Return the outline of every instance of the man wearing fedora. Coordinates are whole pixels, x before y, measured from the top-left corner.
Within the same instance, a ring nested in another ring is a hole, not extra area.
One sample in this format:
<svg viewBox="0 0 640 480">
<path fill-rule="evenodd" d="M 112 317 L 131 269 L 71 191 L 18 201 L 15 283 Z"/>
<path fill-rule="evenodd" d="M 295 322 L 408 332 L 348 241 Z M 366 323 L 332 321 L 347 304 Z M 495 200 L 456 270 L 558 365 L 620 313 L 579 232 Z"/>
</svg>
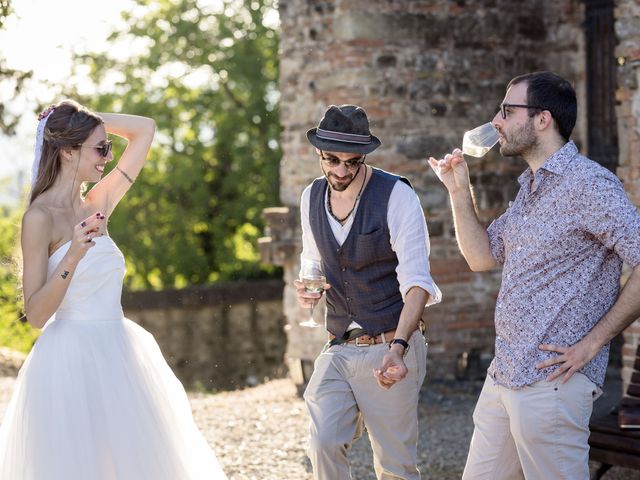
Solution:
<svg viewBox="0 0 640 480">
<path fill-rule="evenodd" d="M 307 138 L 316 149 L 322 174 L 304 190 L 301 200 L 301 220 L 303 235 L 302 262 L 313 260 L 321 262 L 326 278 L 326 325 L 329 341 L 317 359 L 304 396 L 311 419 L 309 455 L 316 480 L 342 480 L 351 478 L 347 453 L 362 419 L 368 431 L 374 456 L 374 467 L 378 479 L 420 479 L 417 467 L 418 394 L 426 372 L 426 346 L 420 325 L 425 306 L 439 302 L 442 295 L 429 274 L 429 243 L 427 229 L 421 205 L 408 180 L 365 164 L 366 156 L 380 146 L 380 140 L 371 134 L 365 110 L 355 105 L 331 105 L 317 127 L 307 131 Z M 300 281 L 295 281 L 300 306 L 311 307 L 317 303 L 322 294 L 306 292 Z"/>
</svg>

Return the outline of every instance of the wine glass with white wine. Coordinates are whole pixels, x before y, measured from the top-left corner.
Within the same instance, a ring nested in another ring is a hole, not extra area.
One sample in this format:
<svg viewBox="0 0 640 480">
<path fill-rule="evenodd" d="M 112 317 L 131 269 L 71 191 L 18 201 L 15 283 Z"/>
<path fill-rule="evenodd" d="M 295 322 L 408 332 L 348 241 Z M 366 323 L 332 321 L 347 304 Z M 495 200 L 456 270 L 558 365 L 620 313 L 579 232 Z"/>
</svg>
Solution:
<svg viewBox="0 0 640 480">
<path fill-rule="evenodd" d="M 300 274 L 300 278 L 305 288 L 306 292 L 323 294 L 326 282 L 326 278 L 322 268 L 321 262 L 313 260 L 302 260 Z M 309 319 L 298 324 L 303 327 L 314 328 L 320 327 L 322 325 L 316 322 L 313 317 L 313 304 L 310 308 L 310 314 Z"/>
<path fill-rule="evenodd" d="M 462 149 L 464 154 L 476 157 L 482 157 L 498 142 L 499 134 L 491 122 L 489 122 L 464 133 Z"/>
</svg>

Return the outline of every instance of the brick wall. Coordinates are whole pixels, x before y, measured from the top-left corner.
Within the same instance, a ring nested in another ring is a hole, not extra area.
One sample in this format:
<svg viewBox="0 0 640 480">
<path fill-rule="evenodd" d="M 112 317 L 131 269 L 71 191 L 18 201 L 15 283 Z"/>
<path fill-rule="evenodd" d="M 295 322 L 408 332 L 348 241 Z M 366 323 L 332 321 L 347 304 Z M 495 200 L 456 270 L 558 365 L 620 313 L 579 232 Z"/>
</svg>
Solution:
<svg viewBox="0 0 640 480">
<path fill-rule="evenodd" d="M 619 144 L 620 149 L 618 175 L 623 181 L 628 194 L 636 206 L 640 206 L 640 41 L 640 4 L 634 0 L 621 0 L 616 3 L 616 33 L 619 42 L 616 51 L 619 66 L 618 71 L 618 82 L 617 99 L 619 103 L 617 109 Z M 631 374 L 631 369 L 637 346 L 640 340 L 640 321 L 636 321 L 624 332 L 625 344 L 623 348 L 623 378 L 625 382 L 625 388 Z"/>
<path fill-rule="evenodd" d="M 261 245 L 263 258 L 284 266 L 285 279 L 284 309 L 288 324 L 288 358 L 314 359 L 325 339 L 324 329 L 303 330 L 296 325 L 308 313 L 297 307 L 291 283 L 298 272 L 299 237 L 297 208 L 302 190 L 320 172 L 313 148 L 306 142 L 305 131 L 317 123 L 328 104 L 355 103 L 367 108 L 373 131 L 382 141 L 382 147 L 367 158 L 371 164 L 407 176 L 413 183 L 424 207 L 431 237 L 433 275 L 445 295 L 442 304 L 428 309 L 425 315 L 429 328 L 431 377 L 452 377 L 462 352 L 471 352 L 473 358 L 490 359 L 494 343 L 493 312 L 501 273 L 471 274 L 456 247 L 446 191 L 422 161 L 428 155 L 440 156 L 461 144 L 462 132 L 492 119 L 503 96 L 506 84 L 514 75 L 541 69 L 552 69 L 575 83 L 581 105 L 585 99 L 585 64 L 582 2 L 576 0 L 513 2 L 508 1 L 398 0 L 281 0 L 280 80 L 283 158 L 281 164 L 281 198 L 285 208 L 265 212 L 269 226 Z M 520 160 L 503 158 L 493 151 L 486 158 L 469 162 L 482 220 L 486 222 L 500 214 L 518 190 L 516 176 L 527 166 Z M 574 137 L 578 144 L 585 144 L 586 121 L 582 110 Z"/>
<path fill-rule="evenodd" d="M 265 377 L 272 378 L 284 374 L 283 362 L 286 342 L 282 309 L 282 281 L 265 281 L 241 282 L 156 292 L 132 292 L 123 294 L 123 306 L 127 317 L 137 322 L 153 334 L 170 366 L 186 387 L 205 388 L 209 390 L 233 389 L 262 382 Z"/>
</svg>

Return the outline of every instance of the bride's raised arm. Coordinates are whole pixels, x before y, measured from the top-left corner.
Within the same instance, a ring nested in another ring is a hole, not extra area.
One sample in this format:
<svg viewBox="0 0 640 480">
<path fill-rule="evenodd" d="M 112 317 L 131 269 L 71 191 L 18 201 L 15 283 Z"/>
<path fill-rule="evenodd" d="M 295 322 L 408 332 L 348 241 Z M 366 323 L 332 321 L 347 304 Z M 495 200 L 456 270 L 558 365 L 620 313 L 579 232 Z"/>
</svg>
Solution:
<svg viewBox="0 0 640 480">
<path fill-rule="evenodd" d="M 109 216 L 134 182 L 141 170 L 147 157 L 155 132 L 155 123 L 153 119 L 135 115 L 108 113 L 99 113 L 100 117 L 104 120 L 105 130 L 109 133 L 125 138 L 128 142 L 126 149 L 114 169 L 94 186 L 87 196 L 86 200 L 93 204 L 100 210 Z"/>
</svg>

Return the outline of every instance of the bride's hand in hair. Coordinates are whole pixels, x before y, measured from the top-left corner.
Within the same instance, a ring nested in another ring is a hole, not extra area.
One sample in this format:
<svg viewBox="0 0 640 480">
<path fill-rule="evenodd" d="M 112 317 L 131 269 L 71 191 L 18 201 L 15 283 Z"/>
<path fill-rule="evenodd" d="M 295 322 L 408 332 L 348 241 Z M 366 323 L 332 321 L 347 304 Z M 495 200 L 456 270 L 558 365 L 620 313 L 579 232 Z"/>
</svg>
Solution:
<svg viewBox="0 0 640 480">
<path fill-rule="evenodd" d="M 77 261 L 81 260 L 85 255 L 87 251 L 95 245 L 94 238 L 104 234 L 106 227 L 105 215 L 100 212 L 96 213 L 88 217 L 74 227 L 74 232 L 69 251 L 69 255 Z"/>
</svg>

